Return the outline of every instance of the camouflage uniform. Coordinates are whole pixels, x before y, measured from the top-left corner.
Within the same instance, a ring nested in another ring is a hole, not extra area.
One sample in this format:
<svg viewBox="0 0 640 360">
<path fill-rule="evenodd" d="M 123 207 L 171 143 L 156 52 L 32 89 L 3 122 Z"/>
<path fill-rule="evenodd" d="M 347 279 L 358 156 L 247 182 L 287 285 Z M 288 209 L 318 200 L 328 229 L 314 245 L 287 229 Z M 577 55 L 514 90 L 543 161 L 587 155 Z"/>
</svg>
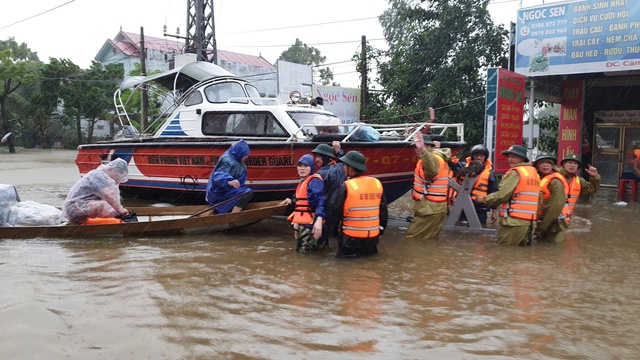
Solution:
<svg viewBox="0 0 640 360">
<path fill-rule="evenodd" d="M 308 227 L 304 226 L 299 226 L 296 230 L 294 226 L 294 236 L 297 241 L 296 251 L 302 253 L 309 253 L 319 249 L 319 240 L 314 238 L 312 234 L 312 229 Z"/>
</svg>

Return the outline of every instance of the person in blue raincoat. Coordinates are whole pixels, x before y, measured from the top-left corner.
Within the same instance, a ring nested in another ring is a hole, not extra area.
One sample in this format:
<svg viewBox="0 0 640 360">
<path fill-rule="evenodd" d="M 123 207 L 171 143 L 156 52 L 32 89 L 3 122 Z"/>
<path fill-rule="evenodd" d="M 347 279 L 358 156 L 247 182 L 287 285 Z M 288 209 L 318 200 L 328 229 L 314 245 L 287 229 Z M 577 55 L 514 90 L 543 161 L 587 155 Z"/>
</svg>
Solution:
<svg viewBox="0 0 640 360">
<path fill-rule="evenodd" d="M 347 179 L 343 165 L 337 163 L 337 158 L 343 156 L 344 152 L 341 148 L 340 142 L 334 141 L 332 145 L 324 144 L 319 144 L 312 152 L 314 156 L 314 164 L 318 174 L 321 176 L 324 182 L 324 192 L 326 199 L 326 203 L 330 204 L 334 202 L 339 189 Z M 328 243 L 329 236 L 337 236 L 339 223 L 340 219 L 327 212 L 326 216 L 324 229 L 321 237 L 318 242 L 321 246 Z"/>
<path fill-rule="evenodd" d="M 248 204 L 253 197 L 253 190 L 244 186 L 247 179 L 247 171 L 244 162 L 250 153 L 249 145 L 242 139 L 232 145 L 219 159 L 208 181 L 206 192 L 206 200 L 210 206 L 214 206 L 231 198 L 238 197 L 236 200 L 226 203 L 215 208 L 216 213 L 221 213 L 238 212 Z"/>
</svg>

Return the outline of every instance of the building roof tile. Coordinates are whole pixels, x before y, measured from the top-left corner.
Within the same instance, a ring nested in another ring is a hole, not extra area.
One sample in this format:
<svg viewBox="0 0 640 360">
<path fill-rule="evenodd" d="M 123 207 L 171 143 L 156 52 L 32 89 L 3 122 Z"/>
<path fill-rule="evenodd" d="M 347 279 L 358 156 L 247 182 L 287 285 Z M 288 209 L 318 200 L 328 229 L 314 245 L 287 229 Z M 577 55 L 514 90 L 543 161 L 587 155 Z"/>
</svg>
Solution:
<svg viewBox="0 0 640 360">
<path fill-rule="evenodd" d="M 275 66 L 262 57 L 226 51 L 218 49 L 218 59 L 234 63 L 244 64 L 274 70 Z M 128 56 L 139 56 L 140 35 L 138 34 L 122 31 L 120 31 L 114 40 L 108 40 L 112 45 L 124 54 Z M 155 50 L 169 53 L 174 52 L 179 54 L 184 52 L 185 47 L 185 43 L 168 39 L 152 37 L 145 35 L 145 45 L 148 50 Z"/>
</svg>

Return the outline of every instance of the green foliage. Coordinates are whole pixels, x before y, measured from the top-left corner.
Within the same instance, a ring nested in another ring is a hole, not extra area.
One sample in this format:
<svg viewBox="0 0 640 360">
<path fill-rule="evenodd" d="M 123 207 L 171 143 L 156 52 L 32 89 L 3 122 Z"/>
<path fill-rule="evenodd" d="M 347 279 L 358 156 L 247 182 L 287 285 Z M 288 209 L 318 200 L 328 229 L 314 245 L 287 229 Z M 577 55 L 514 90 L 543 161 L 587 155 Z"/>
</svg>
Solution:
<svg viewBox="0 0 640 360">
<path fill-rule="evenodd" d="M 13 132 L 15 124 L 23 117 L 29 116 L 29 94 L 35 90 L 38 73 L 39 61 L 36 53 L 31 51 L 25 43 L 19 44 L 12 38 L 7 39 L 9 40 L 0 41 L 0 124 L 3 133 Z M 13 138 L 20 138 L 20 134 L 16 134 L 9 140 L 9 151 L 15 154 L 15 146 Z"/>
<path fill-rule="evenodd" d="M 541 110 L 538 114 L 536 121 L 539 125 L 539 129 L 538 150 L 550 152 L 557 154 L 558 152 L 558 142 L 559 136 L 558 132 L 559 126 L 559 108 L 550 105 L 546 110 Z"/>
<path fill-rule="evenodd" d="M 278 59 L 285 61 L 304 65 L 308 65 L 318 67 L 319 76 L 323 85 L 329 85 L 333 79 L 333 73 L 329 67 L 319 68 L 319 65 L 326 61 L 326 57 L 321 55 L 321 52 L 317 48 L 309 46 L 296 38 L 294 45 L 283 51 Z"/>
<path fill-rule="evenodd" d="M 379 60 L 378 81 L 384 88 L 384 103 L 390 103 L 390 108 L 400 107 L 407 113 L 416 114 L 417 118 L 428 119 L 428 107 L 436 109 L 436 123 L 465 123 L 465 139 L 471 144 L 483 143 L 485 79 L 486 69 L 490 67 L 506 67 L 508 50 L 508 31 L 501 26 L 494 25 L 487 10 L 488 0 L 434 0 L 427 2 L 412 0 L 390 0 L 390 8 L 383 13 L 380 18 L 385 37 L 390 47 L 385 60 Z"/>
<path fill-rule="evenodd" d="M 140 114 L 142 106 L 142 99 L 140 90 L 127 89 L 122 92 L 121 97 L 135 127 L 142 133 L 139 122 L 133 120 L 140 118 L 135 114 Z M 163 87 L 158 87 L 151 85 L 148 88 L 148 115 L 151 119 L 155 119 L 161 116 L 163 99 L 167 97 L 167 90 Z M 157 121 L 150 124 L 146 122 L 148 132 L 153 132 L 162 125 L 162 121 Z M 137 62 L 134 69 L 129 72 L 129 76 L 140 76 L 141 72 L 141 66 Z M 155 71 L 146 75 L 148 76 L 160 73 L 162 71 Z"/>
<path fill-rule="evenodd" d="M 113 64 L 103 67 L 99 62 L 93 62 L 89 70 L 84 70 L 69 60 L 50 58 L 48 64 L 43 64 L 37 59 L 37 55 L 24 44 L 19 45 L 12 39 L 5 41 L 0 41 L 0 82 L 4 85 L 0 91 L 1 124 L 4 132 L 14 131 L 14 137 L 22 146 L 31 147 L 37 145 L 47 148 L 57 141 L 69 144 L 82 142 L 82 130 L 80 126 L 81 117 L 89 118 L 88 135 L 91 142 L 93 126 L 98 119 L 107 116 L 112 109 L 112 94 L 123 74 L 122 64 Z M 69 140 L 75 128 L 77 136 L 77 140 Z M 76 120 L 75 126 L 72 119 Z"/>
<path fill-rule="evenodd" d="M 79 144 L 83 142 L 80 124 L 81 117 L 85 117 L 88 121 L 87 128 L 87 142 L 93 142 L 93 129 L 97 120 L 109 117 L 113 107 L 112 94 L 123 74 L 123 64 L 110 64 L 105 67 L 94 60 L 88 70 L 83 70 L 68 60 L 50 59 L 50 63 L 46 65 L 46 73 L 52 74 L 46 78 L 43 78 L 43 84 L 46 83 L 58 97 L 64 101 L 64 115 L 71 116 L 76 119 L 76 129 Z"/>
</svg>

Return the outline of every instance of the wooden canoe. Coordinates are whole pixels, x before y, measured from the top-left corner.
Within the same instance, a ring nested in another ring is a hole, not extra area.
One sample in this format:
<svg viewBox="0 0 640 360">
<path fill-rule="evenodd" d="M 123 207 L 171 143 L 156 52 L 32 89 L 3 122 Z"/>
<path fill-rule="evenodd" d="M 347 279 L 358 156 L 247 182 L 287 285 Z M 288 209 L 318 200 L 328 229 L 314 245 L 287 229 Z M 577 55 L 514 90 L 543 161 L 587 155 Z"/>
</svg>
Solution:
<svg viewBox="0 0 640 360">
<path fill-rule="evenodd" d="M 5 239 L 18 238 L 71 238 L 103 236 L 157 236 L 215 232 L 252 224 L 269 217 L 284 214 L 287 206 L 279 205 L 279 201 L 250 203 L 242 212 L 223 214 L 212 214 L 212 210 L 206 211 L 207 206 L 142 207 L 130 207 L 129 210 L 137 212 L 138 222 L 134 222 L 118 224 L 86 225 L 27 226 L 0 228 L 0 237 Z"/>
</svg>

